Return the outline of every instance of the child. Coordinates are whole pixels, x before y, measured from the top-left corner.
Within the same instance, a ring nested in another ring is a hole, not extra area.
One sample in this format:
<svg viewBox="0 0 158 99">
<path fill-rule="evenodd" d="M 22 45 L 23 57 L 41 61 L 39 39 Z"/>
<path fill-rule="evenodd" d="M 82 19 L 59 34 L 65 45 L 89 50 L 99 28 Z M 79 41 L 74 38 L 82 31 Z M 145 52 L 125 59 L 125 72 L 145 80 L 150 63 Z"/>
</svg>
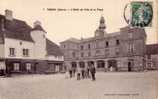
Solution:
<svg viewBox="0 0 158 99">
<path fill-rule="evenodd" d="M 69 74 L 68 70 L 65 74 L 65 78 L 68 79 L 69 78 Z"/>
</svg>

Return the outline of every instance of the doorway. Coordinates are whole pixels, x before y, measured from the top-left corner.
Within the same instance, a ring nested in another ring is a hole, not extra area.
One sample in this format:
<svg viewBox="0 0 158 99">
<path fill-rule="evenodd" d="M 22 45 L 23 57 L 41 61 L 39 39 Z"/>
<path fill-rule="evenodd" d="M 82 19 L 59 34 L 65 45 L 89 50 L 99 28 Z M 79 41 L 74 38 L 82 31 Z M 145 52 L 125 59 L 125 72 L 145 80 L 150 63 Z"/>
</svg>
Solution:
<svg viewBox="0 0 158 99">
<path fill-rule="evenodd" d="M 110 70 L 111 71 L 117 71 L 118 69 L 117 64 L 117 60 L 108 60 L 108 67 Z"/>
</svg>

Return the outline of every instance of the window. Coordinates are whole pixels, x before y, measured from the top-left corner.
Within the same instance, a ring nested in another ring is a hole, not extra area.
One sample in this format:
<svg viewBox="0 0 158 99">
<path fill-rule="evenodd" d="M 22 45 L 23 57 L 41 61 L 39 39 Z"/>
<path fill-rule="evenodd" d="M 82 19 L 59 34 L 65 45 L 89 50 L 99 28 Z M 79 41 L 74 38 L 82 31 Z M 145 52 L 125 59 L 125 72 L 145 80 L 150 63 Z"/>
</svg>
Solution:
<svg viewBox="0 0 158 99">
<path fill-rule="evenodd" d="M 26 70 L 31 70 L 31 63 L 26 63 Z"/>
<path fill-rule="evenodd" d="M 76 56 L 75 52 L 72 52 L 72 57 L 74 58 Z"/>
<path fill-rule="evenodd" d="M 91 56 L 91 52 L 88 52 L 88 56 Z"/>
<path fill-rule="evenodd" d="M 9 48 L 10 57 L 11 56 L 15 56 L 15 48 Z"/>
<path fill-rule="evenodd" d="M 19 68 L 19 63 L 15 63 L 13 64 L 14 68 L 15 71 L 19 71 L 20 67 Z"/>
<path fill-rule="evenodd" d="M 82 57 L 84 57 L 84 53 L 82 51 L 81 56 Z"/>
<path fill-rule="evenodd" d="M 92 48 L 91 47 L 89 43 L 88 45 L 88 49 Z"/>
<path fill-rule="evenodd" d="M 80 48 L 82 51 L 84 47 L 83 46 L 82 44 L 80 47 Z"/>
<path fill-rule="evenodd" d="M 110 46 L 109 45 L 109 42 L 107 40 L 106 42 L 106 47 Z"/>
<path fill-rule="evenodd" d="M 44 38 L 46 38 L 44 34 L 43 37 Z"/>
<path fill-rule="evenodd" d="M 105 56 L 108 57 L 109 55 L 109 49 L 105 49 Z"/>
<path fill-rule="evenodd" d="M 95 55 L 100 55 L 100 50 L 96 50 Z"/>
<path fill-rule="evenodd" d="M 99 54 L 100 52 L 100 50 L 96 50 L 96 54 Z"/>
<path fill-rule="evenodd" d="M 20 45 L 22 45 L 22 42 L 20 40 Z"/>
<path fill-rule="evenodd" d="M 84 68 L 85 67 L 85 63 L 83 62 L 79 62 L 79 64 L 80 68 Z"/>
<path fill-rule="evenodd" d="M 105 64 L 104 61 L 98 61 L 97 64 L 97 68 L 104 68 Z"/>
<path fill-rule="evenodd" d="M 118 55 L 119 55 L 119 48 L 116 48 L 115 50 L 115 54 Z"/>
<path fill-rule="evenodd" d="M 129 53 L 133 53 L 134 51 L 134 44 L 133 43 L 129 43 Z"/>
<path fill-rule="evenodd" d="M 29 56 L 29 49 L 23 49 L 23 56 Z"/>
<path fill-rule="evenodd" d="M 120 41 L 118 40 L 116 40 L 116 45 L 120 45 Z"/>
<path fill-rule="evenodd" d="M 66 48 L 66 45 L 63 45 L 64 48 Z"/>
</svg>

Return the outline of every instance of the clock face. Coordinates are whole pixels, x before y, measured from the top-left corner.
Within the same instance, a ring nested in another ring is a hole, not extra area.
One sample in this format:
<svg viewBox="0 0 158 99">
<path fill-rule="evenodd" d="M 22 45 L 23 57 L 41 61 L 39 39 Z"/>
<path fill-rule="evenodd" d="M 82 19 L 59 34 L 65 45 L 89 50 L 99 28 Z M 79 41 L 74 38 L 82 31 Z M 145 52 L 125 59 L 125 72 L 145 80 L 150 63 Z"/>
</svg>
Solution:
<svg viewBox="0 0 158 99">
<path fill-rule="evenodd" d="M 132 11 L 132 18 L 131 22 L 132 26 L 139 26 L 140 27 L 149 26 L 150 22 L 151 24 L 153 14 L 152 7 L 151 3 L 147 2 L 133 2 L 131 3 Z"/>
<path fill-rule="evenodd" d="M 147 1 L 141 2 L 134 1 L 130 3 L 131 4 L 126 5 L 124 13 L 124 17 L 126 21 L 126 22 L 132 26 L 137 27 L 146 27 L 151 25 L 151 23 L 153 15 L 152 2 L 145 2 Z"/>
</svg>

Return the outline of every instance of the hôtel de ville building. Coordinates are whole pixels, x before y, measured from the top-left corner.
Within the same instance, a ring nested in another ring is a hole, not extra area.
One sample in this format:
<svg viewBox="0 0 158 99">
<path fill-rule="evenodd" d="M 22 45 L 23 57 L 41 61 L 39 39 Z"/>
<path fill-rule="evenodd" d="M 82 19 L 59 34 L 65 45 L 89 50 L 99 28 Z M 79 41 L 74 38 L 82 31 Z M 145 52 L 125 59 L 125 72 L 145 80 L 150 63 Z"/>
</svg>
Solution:
<svg viewBox="0 0 158 99">
<path fill-rule="evenodd" d="M 120 31 L 112 33 L 107 33 L 106 30 L 106 26 L 104 17 L 102 16 L 100 19 L 98 28 L 96 29 L 94 33 L 94 37 L 77 39 L 75 38 L 71 38 L 64 41 L 59 44 L 61 44 L 61 48 L 64 54 L 64 62 L 65 66 L 72 68 L 78 68 L 76 67 L 84 68 L 88 66 L 94 65 L 95 66 L 97 70 L 106 71 L 141 71 L 145 69 L 146 67 L 146 46 L 147 48 L 146 41 L 146 33 L 144 29 L 143 28 L 133 27 L 127 26 L 120 29 Z"/>
</svg>

